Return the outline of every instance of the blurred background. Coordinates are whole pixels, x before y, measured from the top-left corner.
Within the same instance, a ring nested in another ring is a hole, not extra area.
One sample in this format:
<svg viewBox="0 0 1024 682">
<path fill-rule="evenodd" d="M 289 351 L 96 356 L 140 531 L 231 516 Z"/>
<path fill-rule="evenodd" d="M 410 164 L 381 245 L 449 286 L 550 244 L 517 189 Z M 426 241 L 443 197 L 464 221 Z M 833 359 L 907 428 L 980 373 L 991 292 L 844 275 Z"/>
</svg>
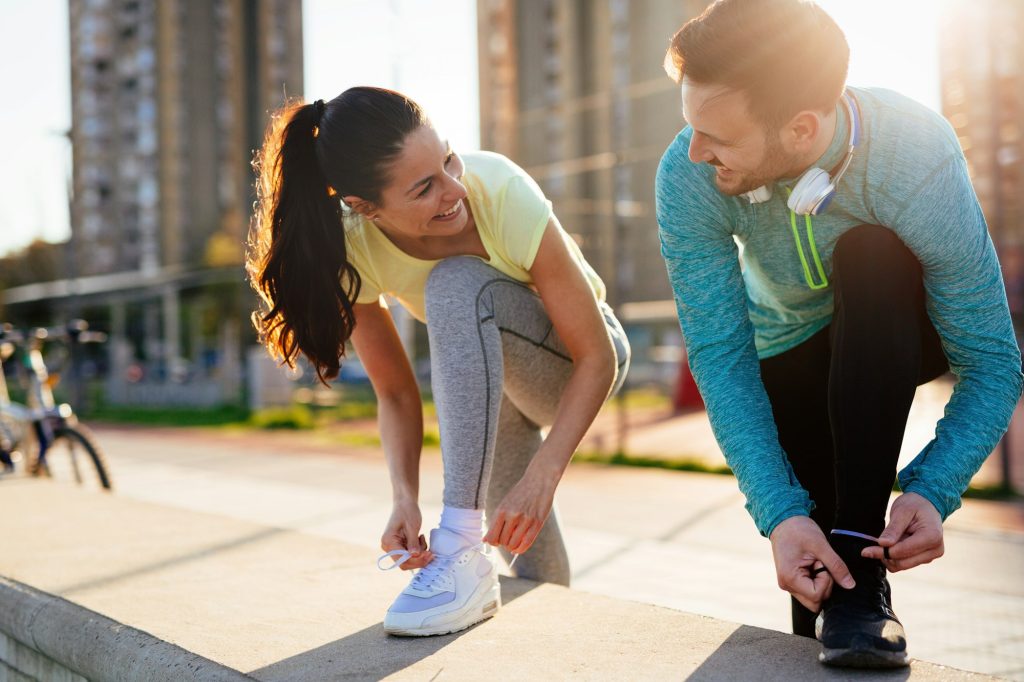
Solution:
<svg viewBox="0 0 1024 682">
<path fill-rule="evenodd" d="M 54 324 L 79 316 L 111 337 L 104 347 L 91 350 L 81 372 L 83 407 L 230 408 L 244 412 L 301 400 L 334 403 L 366 382 L 356 359 L 347 363 L 334 390 L 315 390 L 308 372 L 283 372 L 258 346 L 248 317 L 256 304 L 241 267 L 253 196 L 250 162 L 271 112 L 287 96 L 329 99 L 354 84 L 399 88 L 421 103 L 456 149 L 484 148 L 507 154 L 539 181 L 561 219 L 608 285 L 610 298 L 627 326 L 636 352 L 629 389 L 657 395 L 681 409 L 700 401 L 685 391 L 684 353 L 658 244 L 653 205 L 654 174 L 660 154 L 682 126 L 678 90 L 660 67 L 673 31 L 707 5 L 700 0 L 0 0 L 0 84 L 7 95 L 0 116 L 6 135 L 0 190 L 0 319 L 20 326 Z M 849 37 L 852 53 L 850 84 L 892 87 L 945 114 L 958 133 L 1002 263 L 1012 312 L 1019 329 L 1024 311 L 1024 4 L 1018 0 L 821 0 Z M 408 350 L 426 380 L 425 330 L 395 309 Z"/>
<path fill-rule="evenodd" d="M 282 370 L 258 344 L 249 317 L 257 303 L 241 267 L 254 196 L 250 163 L 272 111 L 288 97 L 328 100 L 352 85 L 378 85 L 402 90 L 423 105 L 456 150 L 487 149 L 505 153 L 538 180 L 560 218 L 602 277 L 631 339 L 635 357 L 626 388 L 597 418 L 575 458 L 632 467 L 573 466 L 560 491 L 577 588 L 781 630 L 788 627 L 788 597 L 776 590 L 765 543 L 754 533 L 733 480 L 669 473 L 657 469 L 729 474 L 686 368 L 685 353 L 658 244 L 653 202 L 655 165 L 683 124 L 678 89 L 660 68 L 669 39 L 681 24 L 703 10 L 708 0 L 0 0 L 0 125 L 5 132 L 0 170 L 0 320 L 23 328 L 86 318 L 108 341 L 81 347 L 57 395 L 95 425 L 120 496 L 327 535 L 369 551 L 390 508 L 373 396 L 357 358 L 349 358 L 331 387 L 318 386 L 308 368 Z M 1024 325 L 1024 0 L 819 0 L 846 33 L 851 49 L 849 84 L 897 89 L 947 117 L 959 137 L 1000 258 L 1018 337 Z M 1024 406 L 966 495 L 1012 501 L 971 500 L 946 524 L 949 554 L 942 562 L 899 576 L 899 608 L 920 658 L 1024 680 L 1024 503 Z M 441 513 L 439 435 L 431 399 L 425 328 L 391 306 L 425 394 L 424 520 Z M 953 386 L 949 377 L 918 389 L 900 458 L 903 465 L 930 441 Z M 14 399 L 26 397 L 15 359 L 1 358 Z M 44 348 L 55 369 L 61 362 L 59 343 Z M 162 425 L 219 427 L 203 429 L 147 428 Z"/>
</svg>

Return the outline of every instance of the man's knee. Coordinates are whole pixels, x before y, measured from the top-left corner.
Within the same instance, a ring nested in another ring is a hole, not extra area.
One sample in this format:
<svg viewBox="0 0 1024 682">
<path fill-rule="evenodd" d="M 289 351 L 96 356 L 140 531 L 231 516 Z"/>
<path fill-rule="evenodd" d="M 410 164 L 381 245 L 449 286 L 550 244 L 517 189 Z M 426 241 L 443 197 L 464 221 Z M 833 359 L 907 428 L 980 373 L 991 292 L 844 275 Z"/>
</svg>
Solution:
<svg viewBox="0 0 1024 682">
<path fill-rule="evenodd" d="M 920 266 L 915 256 L 892 230 L 878 225 L 861 225 L 846 232 L 839 239 L 834 250 L 833 260 L 835 267 L 846 269 L 866 269 L 889 268 L 920 272 Z"/>
<path fill-rule="evenodd" d="M 833 253 L 833 270 L 836 287 L 840 289 L 842 298 L 847 305 L 857 300 L 878 301 L 888 307 L 899 307 L 901 301 L 911 305 L 918 305 L 922 290 L 922 272 L 918 260 L 894 232 L 887 228 L 875 225 L 862 225 L 846 232 L 838 241 Z"/>
</svg>

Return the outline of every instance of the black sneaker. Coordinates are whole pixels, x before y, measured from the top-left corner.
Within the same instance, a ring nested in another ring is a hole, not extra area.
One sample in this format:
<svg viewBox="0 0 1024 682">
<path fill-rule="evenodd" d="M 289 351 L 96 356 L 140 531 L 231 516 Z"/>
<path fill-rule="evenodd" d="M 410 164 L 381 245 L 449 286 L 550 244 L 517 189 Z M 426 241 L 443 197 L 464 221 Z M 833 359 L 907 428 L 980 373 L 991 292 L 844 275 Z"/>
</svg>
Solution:
<svg viewBox="0 0 1024 682">
<path fill-rule="evenodd" d="M 886 577 L 886 569 L 882 561 L 860 557 L 860 551 L 874 543 L 854 537 L 833 534 L 829 536 L 831 545 L 850 570 L 857 585 L 849 591 L 836 583 L 829 599 L 825 601 L 818 623 L 818 638 L 824 648 L 818 659 L 826 665 L 844 667 L 867 668 L 896 668 L 908 666 L 910 659 L 907 653 L 905 632 L 891 607 L 891 590 Z"/>
</svg>

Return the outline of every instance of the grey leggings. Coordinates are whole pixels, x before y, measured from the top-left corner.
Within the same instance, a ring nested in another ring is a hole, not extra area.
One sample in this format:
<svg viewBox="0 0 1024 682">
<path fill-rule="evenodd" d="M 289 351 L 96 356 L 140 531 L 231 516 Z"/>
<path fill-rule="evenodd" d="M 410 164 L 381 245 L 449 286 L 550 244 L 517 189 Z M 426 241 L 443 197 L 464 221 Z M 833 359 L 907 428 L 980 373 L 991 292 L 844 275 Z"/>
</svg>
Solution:
<svg viewBox="0 0 1024 682">
<path fill-rule="evenodd" d="M 484 507 L 489 518 L 509 490 L 518 482 L 542 442 L 541 427 L 550 425 L 573 368 L 566 346 L 559 339 L 536 291 L 505 275 L 475 257 L 461 256 L 444 260 L 432 270 L 426 285 L 426 316 L 431 355 L 432 388 L 439 421 L 444 469 L 444 505 L 475 510 Z M 517 576 L 568 585 L 570 573 L 566 552 L 554 510 L 533 546 L 518 559 L 514 568 Z M 619 389 L 626 375 L 630 351 L 624 332 L 608 306 L 601 304 L 609 335 L 616 350 L 617 373 L 611 394 Z"/>
</svg>

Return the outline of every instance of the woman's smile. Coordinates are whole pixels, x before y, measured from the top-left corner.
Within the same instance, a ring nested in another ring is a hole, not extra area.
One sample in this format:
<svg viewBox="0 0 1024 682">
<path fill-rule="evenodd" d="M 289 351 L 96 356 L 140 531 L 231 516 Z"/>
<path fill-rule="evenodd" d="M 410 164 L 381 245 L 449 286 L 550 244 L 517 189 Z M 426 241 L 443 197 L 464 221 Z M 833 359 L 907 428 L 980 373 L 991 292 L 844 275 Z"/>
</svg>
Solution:
<svg viewBox="0 0 1024 682">
<path fill-rule="evenodd" d="M 462 210 L 463 204 L 463 200 L 459 199 L 452 207 L 443 213 L 434 216 L 433 220 L 443 222 L 450 221 L 459 216 Z"/>
</svg>

